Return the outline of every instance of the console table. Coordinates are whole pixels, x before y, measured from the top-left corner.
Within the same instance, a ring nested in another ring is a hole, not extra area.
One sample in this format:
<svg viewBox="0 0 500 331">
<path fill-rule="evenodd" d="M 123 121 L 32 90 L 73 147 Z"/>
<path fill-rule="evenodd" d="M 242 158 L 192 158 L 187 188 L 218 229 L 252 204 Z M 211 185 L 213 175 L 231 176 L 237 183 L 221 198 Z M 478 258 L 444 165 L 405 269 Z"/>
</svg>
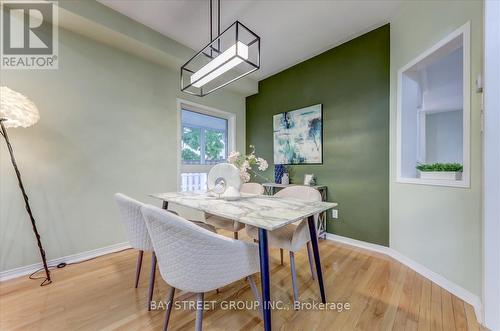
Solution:
<svg viewBox="0 0 500 331">
<path fill-rule="evenodd" d="M 265 190 L 265 194 L 270 195 L 274 195 L 277 191 L 286 187 L 295 186 L 304 186 L 297 184 L 289 184 L 267 183 L 262 183 Z M 318 221 L 318 226 L 317 233 L 319 238 L 326 239 L 326 223 L 327 217 L 326 211 L 319 214 Z M 327 186 L 323 185 L 318 185 L 314 186 L 311 186 L 319 191 L 322 197 L 322 201 L 327 201 Z"/>
</svg>

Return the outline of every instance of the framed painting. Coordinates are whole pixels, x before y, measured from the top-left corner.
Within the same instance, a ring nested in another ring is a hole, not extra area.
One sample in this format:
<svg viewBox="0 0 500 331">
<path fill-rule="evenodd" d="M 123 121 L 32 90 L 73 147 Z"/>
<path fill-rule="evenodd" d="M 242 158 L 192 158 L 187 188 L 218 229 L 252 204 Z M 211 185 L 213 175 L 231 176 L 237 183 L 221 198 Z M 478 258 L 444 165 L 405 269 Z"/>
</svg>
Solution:
<svg viewBox="0 0 500 331">
<path fill-rule="evenodd" d="M 323 160 L 323 137 L 322 104 L 319 104 L 291 111 L 278 114 L 273 116 L 274 156 L 274 164 L 296 165 L 305 164 L 322 164 Z"/>
</svg>

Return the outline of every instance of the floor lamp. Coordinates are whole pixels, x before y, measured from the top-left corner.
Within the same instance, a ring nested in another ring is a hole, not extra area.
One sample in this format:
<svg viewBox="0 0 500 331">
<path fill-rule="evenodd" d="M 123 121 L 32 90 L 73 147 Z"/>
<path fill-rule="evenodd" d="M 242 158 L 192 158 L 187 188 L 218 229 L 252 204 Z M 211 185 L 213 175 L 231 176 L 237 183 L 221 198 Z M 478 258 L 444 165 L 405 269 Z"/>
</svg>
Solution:
<svg viewBox="0 0 500 331">
<path fill-rule="evenodd" d="M 10 143 L 6 128 L 24 127 L 25 128 L 35 124 L 39 119 L 39 115 L 38 110 L 34 103 L 25 96 L 7 87 L 0 86 L 0 134 L 4 137 L 17 178 L 25 203 L 25 206 L 30 218 L 32 226 L 37 242 L 46 276 L 46 279 L 42 282 L 41 286 L 47 285 L 51 283 L 50 271 L 47 264 L 45 252 L 43 248 L 40 236 L 37 229 L 35 220 L 30 207 L 29 200 L 24 187 L 19 170 L 17 166 L 12 147 Z"/>
</svg>

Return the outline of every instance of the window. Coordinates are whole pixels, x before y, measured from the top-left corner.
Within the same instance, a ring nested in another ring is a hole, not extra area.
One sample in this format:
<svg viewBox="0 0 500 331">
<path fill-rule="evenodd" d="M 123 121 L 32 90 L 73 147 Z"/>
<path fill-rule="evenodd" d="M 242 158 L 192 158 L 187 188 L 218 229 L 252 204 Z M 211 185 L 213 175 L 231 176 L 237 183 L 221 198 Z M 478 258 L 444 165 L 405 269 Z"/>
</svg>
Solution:
<svg viewBox="0 0 500 331">
<path fill-rule="evenodd" d="M 398 170 L 398 181 L 402 182 L 432 185 L 455 186 L 469 186 L 469 96 L 470 92 L 469 81 L 469 25 L 467 24 L 400 69 L 398 76 L 398 129 L 397 134 Z M 451 163 L 463 166 L 463 171 L 433 171 Z M 417 170 L 417 165 L 429 165 L 426 169 Z M 430 166 L 434 164 L 441 164 L 438 166 Z"/>
<path fill-rule="evenodd" d="M 234 115 L 213 109 L 209 109 L 199 105 L 193 105 L 189 103 L 181 103 L 179 108 L 180 114 L 180 182 L 180 191 L 189 191 L 204 190 L 206 186 L 207 174 L 212 166 L 218 163 L 226 162 L 229 150 L 232 148 L 232 142 Z"/>
<path fill-rule="evenodd" d="M 227 132 L 228 120 L 226 119 L 199 113 L 190 110 L 182 109 L 181 121 L 182 125 L 181 156 L 183 164 L 215 164 L 223 162 L 227 159 Z"/>
</svg>

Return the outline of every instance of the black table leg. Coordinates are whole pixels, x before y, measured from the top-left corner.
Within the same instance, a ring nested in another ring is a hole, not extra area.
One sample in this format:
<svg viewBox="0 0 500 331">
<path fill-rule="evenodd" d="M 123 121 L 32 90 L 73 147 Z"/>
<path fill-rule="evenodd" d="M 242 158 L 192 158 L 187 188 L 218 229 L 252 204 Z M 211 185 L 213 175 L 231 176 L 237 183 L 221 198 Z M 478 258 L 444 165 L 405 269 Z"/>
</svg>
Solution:
<svg viewBox="0 0 500 331">
<path fill-rule="evenodd" d="M 163 201 L 162 208 L 166 210 L 168 209 L 168 201 Z"/>
<path fill-rule="evenodd" d="M 323 277 L 322 273 L 320 257 L 319 253 L 318 240 L 314 218 L 314 216 L 308 216 L 308 222 L 310 234 L 314 257 L 316 268 L 316 272 L 320 290 L 321 295 L 322 303 L 326 303 L 326 298 L 324 290 Z"/>
<path fill-rule="evenodd" d="M 264 330 L 269 331 L 271 330 L 271 313 L 270 290 L 269 267 L 268 249 L 267 230 L 259 228 L 259 245 L 260 267 L 261 276 L 262 298 L 263 311 L 264 323 Z"/>
</svg>

